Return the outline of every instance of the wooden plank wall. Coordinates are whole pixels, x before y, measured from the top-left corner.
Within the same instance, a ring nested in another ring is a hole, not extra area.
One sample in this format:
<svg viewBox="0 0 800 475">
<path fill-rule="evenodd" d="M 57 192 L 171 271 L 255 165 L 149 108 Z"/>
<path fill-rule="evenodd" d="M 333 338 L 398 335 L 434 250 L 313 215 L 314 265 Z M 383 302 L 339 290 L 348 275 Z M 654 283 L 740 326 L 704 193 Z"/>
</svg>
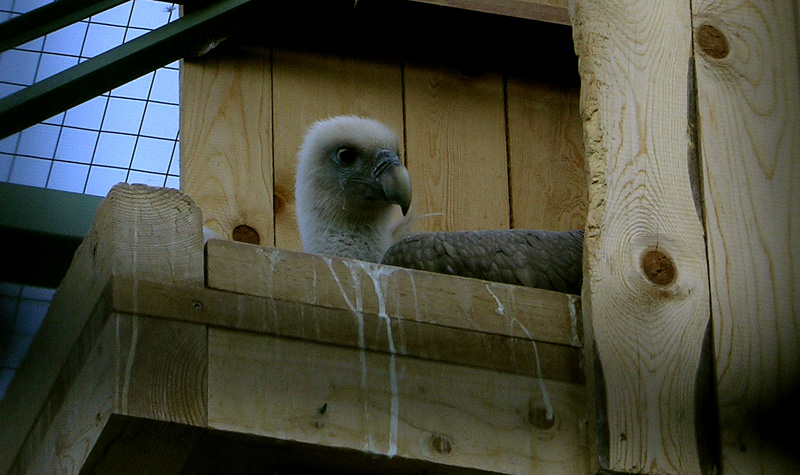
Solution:
<svg viewBox="0 0 800 475">
<path fill-rule="evenodd" d="M 521 74 L 477 66 L 477 73 L 419 58 L 363 56 L 280 47 L 253 47 L 242 44 L 229 44 L 200 59 L 184 60 L 182 72 L 182 128 L 181 188 L 194 198 L 203 211 L 206 226 L 223 236 L 230 236 L 238 224 L 252 227 L 261 237 L 258 243 L 293 250 L 301 249 L 294 210 L 294 171 L 297 152 L 306 130 L 314 121 L 341 114 L 365 115 L 384 122 L 402 137 L 403 153 L 414 184 L 415 214 L 442 213 L 419 221 L 415 230 L 493 229 L 515 227 L 563 230 L 583 227 L 586 205 L 586 189 L 581 141 L 577 85 L 557 85 L 534 74 Z"/>
<path fill-rule="evenodd" d="M 794 427 L 800 422 L 795 406 L 800 393 L 800 209 L 793 203 L 800 189 L 800 75 L 798 43 L 800 4 L 790 0 L 741 2 L 725 0 L 692 2 L 700 136 L 711 295 L 721 431 L 721 467 L 725 473 L 790 473 L 798 469 L 797 435 L 777 436 L 785 426 Z"/>
</svg>

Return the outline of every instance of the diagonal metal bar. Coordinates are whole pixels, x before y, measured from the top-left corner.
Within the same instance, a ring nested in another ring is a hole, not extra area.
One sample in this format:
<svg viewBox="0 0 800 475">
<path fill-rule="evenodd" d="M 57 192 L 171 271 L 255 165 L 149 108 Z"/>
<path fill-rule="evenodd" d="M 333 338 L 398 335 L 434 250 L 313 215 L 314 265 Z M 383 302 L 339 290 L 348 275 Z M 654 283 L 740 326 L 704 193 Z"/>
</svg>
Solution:
<svg viewBox="0 0 800 475">
<path fill-rule="evenodd" d="M 47 34 L 123 3 L 128 0 L 59 0 L 11 19 L 0 24 L 0 52 L 16 47 Z"/>
<path fill-rule="evenodd" d="M 0 139 L 33 125 L 176 60 L 203 50 L 208 44 L 242 30 L 263 20 L 290 10 L 307 6 L 312 0 L 221 0 L 98 56 L 8 96 L 0 100 Z"/>
</svg>

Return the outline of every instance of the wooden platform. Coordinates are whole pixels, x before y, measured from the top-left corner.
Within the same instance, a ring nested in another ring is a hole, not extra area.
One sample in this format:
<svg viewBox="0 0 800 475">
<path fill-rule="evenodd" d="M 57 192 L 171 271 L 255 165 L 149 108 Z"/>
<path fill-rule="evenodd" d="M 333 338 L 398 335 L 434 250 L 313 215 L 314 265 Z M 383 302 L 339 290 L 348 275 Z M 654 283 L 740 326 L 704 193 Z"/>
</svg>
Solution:
<svg viewBox="0 0 800 475">
<path fill-rule="evenodd" d="M 0 417 L 15 429 L 2 432 L 0 451 L 19 455 L 2 461 L 11 473 L 299 473 L 310 469 L 349 473 L 585 473 L 590 463 L 590 445 L 582 366 L 582 329 L 579 297 L 569 295 L 223 241 L 202 242 L 200 209 L 181 191 L 121 184 L 114 188 L 98 212 L 93 229 L 81 247 L 26 360 L 0 408 Z"/>
</svg>

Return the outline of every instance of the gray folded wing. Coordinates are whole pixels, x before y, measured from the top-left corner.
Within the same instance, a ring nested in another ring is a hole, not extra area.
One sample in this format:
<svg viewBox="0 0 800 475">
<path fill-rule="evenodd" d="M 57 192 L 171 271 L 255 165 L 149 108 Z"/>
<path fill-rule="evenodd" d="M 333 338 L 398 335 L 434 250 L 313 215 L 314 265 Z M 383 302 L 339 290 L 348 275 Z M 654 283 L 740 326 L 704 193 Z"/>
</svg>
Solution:
<svg viewBox="0 0 800 475">
<path fill-rule="evenodd" d="M 560 232 L 516 229 L 512 230 L 467 231 L 423 233 L 409 236 L 392 245 L 384 255 L 382 263 L 402 267 L 487 280 L 575 294 L 580 294 L 582 279 L 583 230 Z"/>
</svg>

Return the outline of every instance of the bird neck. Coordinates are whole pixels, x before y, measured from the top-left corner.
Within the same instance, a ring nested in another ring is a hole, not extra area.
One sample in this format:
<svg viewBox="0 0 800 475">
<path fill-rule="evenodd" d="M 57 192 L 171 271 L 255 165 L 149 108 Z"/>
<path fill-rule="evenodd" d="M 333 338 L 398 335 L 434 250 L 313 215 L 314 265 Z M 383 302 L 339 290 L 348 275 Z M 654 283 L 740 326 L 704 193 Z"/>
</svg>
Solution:
<svg viewBox="0 0 800 475">
<path fill-rule="evenodd" d="M 327 207 L 317 202 L 317 208 L 309 209 L 301 206 L 297 208 L 298 221 L 303 247 L 306 252 L 330 255 L 339 257 L 356 259 L 373 262 L 379 262 L 391 243 L 393 224 L 393 209 L 391 205 L 374 207 L 368 212 L 355 210 L 351 207 L 343 211 L 341 204 L 329 201 Z"/>
</svg>

